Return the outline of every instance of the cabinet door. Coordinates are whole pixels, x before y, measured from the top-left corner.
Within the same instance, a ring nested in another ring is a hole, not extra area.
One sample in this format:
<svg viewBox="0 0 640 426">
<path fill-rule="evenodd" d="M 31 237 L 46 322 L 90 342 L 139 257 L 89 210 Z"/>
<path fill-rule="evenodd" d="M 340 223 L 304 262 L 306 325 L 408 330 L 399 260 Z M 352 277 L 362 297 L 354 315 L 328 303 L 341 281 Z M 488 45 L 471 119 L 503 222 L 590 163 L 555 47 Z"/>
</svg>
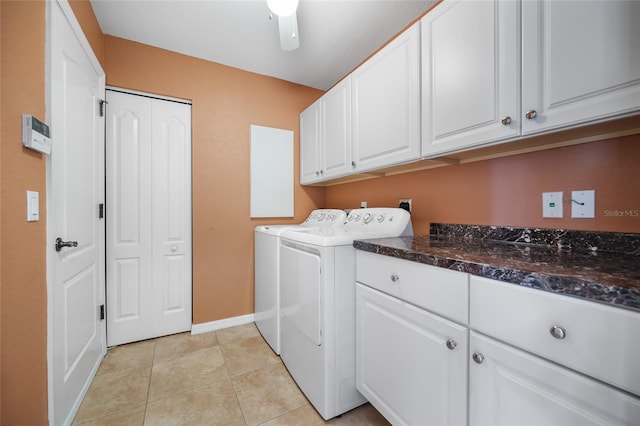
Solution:
<svg viewBox="0 0 640 426">
<path fill-rule="evenodd" d="M 532 112 L 531 119 L 523 118 L 521 131 L 525 134 L 613 117 L 640 110 L 640 44 L 640 1 L 560 1 L 542 0 L 538 1 L 524 1 L 522 6 L 523 44 L 522 80 L 523 113 Z"/>
<path fill-rule="evenodd" d="M 519 3 L 514 1 L 472 1 L 452 0 L 442 3 L 422 19 L 422 156 L 431 156 L 520 135 L 519 94 Z"/>
<path fill-rule="evenodd" d="M 358 283 L 356 287 L 356 387 L 392 424 L 420 425 L 465 424 L 467 419 L 467 329 L 414 306 Z"/>
<path fill-rule="evenodd" d="M 475 332 L 471 332 L 469 347 L 474 360 L 470 362 L 469 373 L 469 425 L 576 425 L 599 424 L 636 425 L 640 416 L 640 399 L 520 350 L 500 343 Z"/>
<path fill-rule="evenodd" d="M 319 100 L 306 109 L 300 114 L 300 180 L 301 184 L 306 184 L 316 182 L 320 179 L 320 145 L 321 141 L 320 136 L 320 114 L 321 110 L 320 105 L 321 101 Z"/>
<path fill-rule="evenodd" d="M 351 77 L 347 78 L 334 87 L 321 98 L 322 106 L 322 119 L 323 123 L 322 128 L 324 166 L 321 170 L 321 176 L 325 179 L 338 177 L 348 175 L 351 171 Z"/>
<path fill-rule="evenodd" d="M 419 120 L 420 100 L 419 69 L 419 50 L 420 38 L 419 23 L 416 23 L 386 46 L 352 73 L 353 97 L 353 143 L 354 171 L 360 172 L 404 162 L 418 158 L 420 154 L 420 124 Z"/>
</svg>

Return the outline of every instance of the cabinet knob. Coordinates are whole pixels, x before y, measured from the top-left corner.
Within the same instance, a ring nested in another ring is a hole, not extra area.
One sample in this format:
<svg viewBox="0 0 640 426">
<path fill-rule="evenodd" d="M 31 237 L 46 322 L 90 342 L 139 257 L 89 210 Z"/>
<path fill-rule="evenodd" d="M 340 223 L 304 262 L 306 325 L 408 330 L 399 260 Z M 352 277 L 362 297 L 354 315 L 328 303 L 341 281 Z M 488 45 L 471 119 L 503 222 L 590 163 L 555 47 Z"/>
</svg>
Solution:
<svg viewBox="0 0 640 426">
<path fill-rule="evenodd" d="M 550 328 L 549 333 L 555 338 L 560 339 L 564 339 L 566 336 L 566 330 L 562 327 L 554 325 Z"/>
<path fill-rule="evenodd" d="M 448 339 L 446 342 L 446 345 L 448 349 L 453 350 L 457 347 L 457 343 L 456 341 L 452 339 Z"/>
<path fill-rule="evenodd" d="M 501 122 L 503 125 L 507 125 L 511 124 L 512 121 L 510 116 L 506 116 L 502 118 Z"/>
<path fill-rule="evenodd" d="M 321 168 L 320 173 L 320 175 L 323 175 L 324 172 Z"/>
<path fill-rule="evenodd" d="M 535 118 L 537 116 L 537 112 L 534 110 L 530 110 L 526 112 L 525 117 L 530 120 Z"/>
<path fill-rule="evenodd" d="M 318 171 L 315 172 L 316 176 L 319 176 L 320 172 Z"/>
<path fill-rule="evenodd" d="M 478 364 L 479 364 L 483 363 L 484 359 L 484 355 L 482 353 L 476 352 L 472 355 L 472 360 Z"/>
<path fill-rule="evenodd" d="M 356 165 L 355 161 L 352 161 L 351 164 L 352 168 L 355 168 L 356 166 Z"/>
<path fill-rule="evenodd" d="M 397 282 L 399 280 L 399 276 L 398 275 L 394 273 L 394 274 L 390 275 L 392 276 L 390 277 L 392 282 Z"/>
</svg>

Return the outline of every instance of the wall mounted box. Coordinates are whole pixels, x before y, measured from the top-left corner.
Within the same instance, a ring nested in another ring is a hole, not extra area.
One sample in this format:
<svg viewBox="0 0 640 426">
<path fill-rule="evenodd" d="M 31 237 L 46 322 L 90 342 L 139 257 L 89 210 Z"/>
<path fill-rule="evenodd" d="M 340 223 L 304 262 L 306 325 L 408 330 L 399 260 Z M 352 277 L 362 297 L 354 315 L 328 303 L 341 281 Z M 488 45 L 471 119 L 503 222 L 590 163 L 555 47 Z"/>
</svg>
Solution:
<svg viewBox="0 0 640 426">
<path fill-rule="evenodd" d="M 31 115 L 23 114 L 22 117 L 22 132 L 23 136 L 22 143 L 25 147 L 47 154 L 51 154 L 51 141 L 49 129 L 50 127 Z"/>
</svg>

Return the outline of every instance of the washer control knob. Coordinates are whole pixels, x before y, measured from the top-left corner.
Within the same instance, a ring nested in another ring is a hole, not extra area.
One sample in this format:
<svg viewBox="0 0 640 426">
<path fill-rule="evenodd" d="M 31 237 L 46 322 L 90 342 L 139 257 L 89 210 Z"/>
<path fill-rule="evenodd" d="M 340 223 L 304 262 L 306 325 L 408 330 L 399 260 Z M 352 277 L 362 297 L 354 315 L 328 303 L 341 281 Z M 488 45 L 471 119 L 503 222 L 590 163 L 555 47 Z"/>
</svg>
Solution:
<svg viewBox="0 0 640 426">
<path fill-rule="evenodd" d="M 320 213 L 318 216 L 317 220 L 320 221 L 322 221 L 324 219 L 325 215 L 324 213 Z"/>
<path fill-rule="evenodd" d="M 366 213 L 363 218 L 364 223 L 367 224 L 371 222 L 373 218 L 373 215 L 370 213 Z"/>
<path fill-rule="evenodd" d="M 377 218 L 377 222 L 380 223 L 384 221 L 385 217 L 383 214 L 380 214 Z"/>
<path fill-rule="evenodd" d="M 354 217 L 354 219 L 356 222 L 360 220 L 360 214 L 356 214 Z"/>
</svg>

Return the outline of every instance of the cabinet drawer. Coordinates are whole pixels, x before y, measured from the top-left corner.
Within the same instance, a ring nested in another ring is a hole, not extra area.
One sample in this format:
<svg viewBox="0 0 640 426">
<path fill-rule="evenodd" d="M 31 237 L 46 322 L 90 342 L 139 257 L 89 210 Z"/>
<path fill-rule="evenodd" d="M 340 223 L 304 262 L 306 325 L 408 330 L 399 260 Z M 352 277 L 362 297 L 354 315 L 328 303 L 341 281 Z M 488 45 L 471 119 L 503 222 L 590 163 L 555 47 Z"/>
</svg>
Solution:
<svg viewBox="0 0 640 426">
<path fill-rule="evenodd" d="M 474 329 L 618 387 L 640 396 L 640 313 L 565 296 L 477 277 L 470 277 L 470 326 Z"/>
<path fill-rule="evenodd" d="M 358 282 L 362 283 L 405 301 L 463 324 L 468 324 L 468 274 L 377 254 L 358 250 L 356 254 L 357 263 L 356 276 Z"/>
</svg>

